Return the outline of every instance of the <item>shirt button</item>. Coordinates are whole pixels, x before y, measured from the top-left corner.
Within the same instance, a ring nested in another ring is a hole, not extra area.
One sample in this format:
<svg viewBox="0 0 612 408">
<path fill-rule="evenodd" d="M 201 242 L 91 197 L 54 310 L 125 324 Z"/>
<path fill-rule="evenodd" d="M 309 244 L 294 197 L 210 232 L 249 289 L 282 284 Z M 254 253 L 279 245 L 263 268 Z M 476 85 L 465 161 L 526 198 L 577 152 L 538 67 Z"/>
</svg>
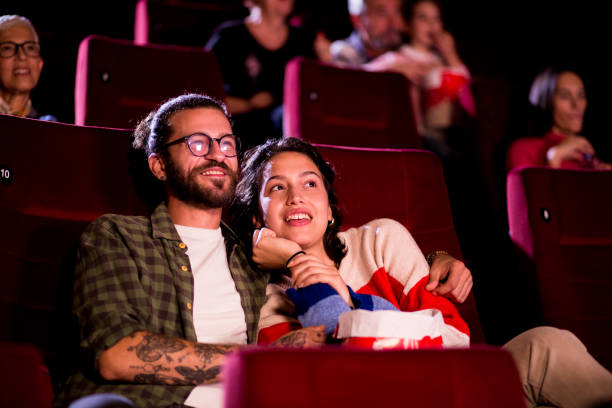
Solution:
<svg viewBox="0 0 612 408">
<path fill-rule="evenodd" d="M 182 271 L 188 271 L 188 267 L 184 265 L 181 266 Z"/>
<path fill-rule="evenodd" d="M 188 310 L 192 310 L 192 303 L 188 302 L 186 305 L 186 306 Z"/>
<path fill-rule="evenodd" d="M 186 248 L 186 244 L 182 242 L 178 244 L 179 248 L 183 249 Z"/>
</svg>

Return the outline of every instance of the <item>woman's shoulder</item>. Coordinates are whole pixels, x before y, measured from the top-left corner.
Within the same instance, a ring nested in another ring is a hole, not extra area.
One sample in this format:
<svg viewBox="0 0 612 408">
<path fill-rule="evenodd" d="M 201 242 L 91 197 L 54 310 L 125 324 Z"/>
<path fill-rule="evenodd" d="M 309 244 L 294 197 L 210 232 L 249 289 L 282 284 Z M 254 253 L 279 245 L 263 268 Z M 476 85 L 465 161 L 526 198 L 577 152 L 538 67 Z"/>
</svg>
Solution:
<svg viewBox="0 0 612 408">
<path fill-rule="evenodd" d="M 371 235 L 377 237 L 385 237 L 391 235 L 404 234 L 408 233 L 407 229 L 398 221 L 388 218 L 377 218 L 379 219 L 374 219 L 363 225 L 358 227 L 350 228 L 345 231 L 340 233 L 340 235 L 349 238 L 360 236 Z"/>
<path fill-rule="evenodd" d="M 244 20 L 231 20 L 222 23 L 216 27 L 213 31 L 207 44 L 205 48 L 209 49 L 221 41 L 227 41 L 240 40 L 244 38 L 249 35 Z"/>
<path fill-rule="evenodd" d="M 238 19 L 226 21 L 220 24 L 215 28 L 214 33 L 219 33 L 228 34 L 244 32 L 246 29 L 246 25 L 244 19 Z"/>
</svg>

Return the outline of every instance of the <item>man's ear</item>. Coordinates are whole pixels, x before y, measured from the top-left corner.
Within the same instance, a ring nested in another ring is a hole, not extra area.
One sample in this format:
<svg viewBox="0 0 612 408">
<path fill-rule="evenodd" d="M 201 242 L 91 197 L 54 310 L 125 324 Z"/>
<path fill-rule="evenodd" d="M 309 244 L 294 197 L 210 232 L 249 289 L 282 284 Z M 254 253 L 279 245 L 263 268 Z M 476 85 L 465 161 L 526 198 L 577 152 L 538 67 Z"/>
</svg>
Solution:
<svg viewBox="0 0 612 408">
<path fill-rule="evenodd" d="M 165 164 L 161 157 L 157 154 L 153 153 L 148 158 L 149 167 L 154 176 L 159 180 L 164 181 L 166 180 Z"/>
</svg>

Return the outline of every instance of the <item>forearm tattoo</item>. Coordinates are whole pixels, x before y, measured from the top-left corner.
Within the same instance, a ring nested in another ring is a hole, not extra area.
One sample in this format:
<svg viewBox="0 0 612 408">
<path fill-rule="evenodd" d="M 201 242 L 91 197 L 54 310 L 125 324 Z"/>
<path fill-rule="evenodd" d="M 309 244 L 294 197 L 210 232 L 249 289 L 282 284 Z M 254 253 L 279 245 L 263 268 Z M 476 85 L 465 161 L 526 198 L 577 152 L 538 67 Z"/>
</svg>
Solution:
<svg viewBox="0 0 612 408">
<path fill-rule="evenodd" d="M 138 359 L 146 364 L 140 365 L 133 365 L 129 367 L 141 371 L 134 376 L 134 382 L 149 384 L 185 385 L 203 384 L 217 379 L 221 368 L 218 364 L 210 366 L 215 356 L 224 355 L 230 352 L 232 347 L 227 345 L 201 344 L 197 343 L 190 347 L 183 340 L 150 333 L 145 333 L 138 344 L 128 347 L 128 351 L 133 351 Z M 178 365 L 194 356 L 200 361 L 202 365 Z"/>
<path fill-rule="evenodd" d="M 306 343 L 306 334 L 302 332 L 292 332 L 277 340 L 278 341 L 274 344 L 283 347 L 303 347 Z"/>
</svg>

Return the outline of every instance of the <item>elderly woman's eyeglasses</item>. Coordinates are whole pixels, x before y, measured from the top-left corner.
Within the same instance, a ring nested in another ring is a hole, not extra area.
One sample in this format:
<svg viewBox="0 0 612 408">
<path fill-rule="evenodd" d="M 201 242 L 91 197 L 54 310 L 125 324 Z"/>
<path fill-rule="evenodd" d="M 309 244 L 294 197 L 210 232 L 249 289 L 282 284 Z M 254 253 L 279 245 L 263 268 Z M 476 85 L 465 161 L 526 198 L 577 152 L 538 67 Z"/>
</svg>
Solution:
<svg viewBox="0 0 612 408">
<path fill-rule="evenodd" d="M 0 58 L 9 58 L 18 54 L 19 48 L 22 48 L 25 55 L 29 57 L 40 57 L 40 46 L 39 42 L 29 41 L 21 43 L 17 43 L 10 41 L 6 41 L 4 42 L 0 42 Z"/>
<path fill-rule="evenodd" d="M 212 147 L 214 140 L 218 143 L 221 151 L 227 157 L 233 157 L 237 156 L 240 150 L 240 139 L 236 136 L 232 134 L 225 135 L 220 138 L 213 138 L 203 133 L 196 133 L 177 139 L 162 146 L 165 148 L 178 143 L 185 142 L 187 145 L 190 151 L 194 156 L 201 157 L 207 155 Z"/>
</svg>

